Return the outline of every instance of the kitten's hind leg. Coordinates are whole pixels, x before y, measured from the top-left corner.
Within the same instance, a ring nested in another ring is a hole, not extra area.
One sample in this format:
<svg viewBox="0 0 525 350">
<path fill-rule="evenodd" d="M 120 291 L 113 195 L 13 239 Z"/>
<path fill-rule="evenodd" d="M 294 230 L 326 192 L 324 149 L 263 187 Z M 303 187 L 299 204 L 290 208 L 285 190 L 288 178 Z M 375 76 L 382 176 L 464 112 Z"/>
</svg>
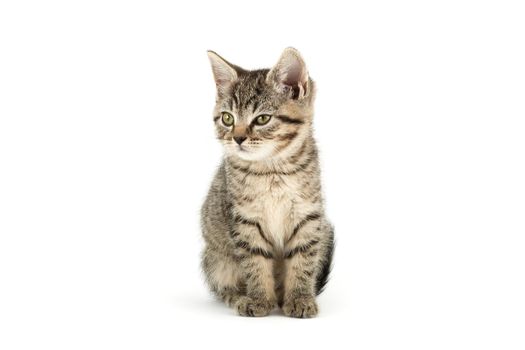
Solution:
<svg viewBox="0 0 525 350">
<path fill-rule="evenodd" d="M 234 307 L 240 298 L 241 298 L 245 295 L 241 288 L 235 287 L 224 287 L 219 290 L 215 291 L 216 295 L 227 305 L 230 307 Z"/>
<path fill-rule="evenodd" d="M 202 265 L 206 278 L 211 290 L 215 293 L 215 295 L 229 306 L 233 307 L 239 299 L 241 297 L 245 295 L 245 287 L 242 282 L 239 268 L 233 259 L 232 259 L 209 249 L 205 251 Z"/>
</svg>

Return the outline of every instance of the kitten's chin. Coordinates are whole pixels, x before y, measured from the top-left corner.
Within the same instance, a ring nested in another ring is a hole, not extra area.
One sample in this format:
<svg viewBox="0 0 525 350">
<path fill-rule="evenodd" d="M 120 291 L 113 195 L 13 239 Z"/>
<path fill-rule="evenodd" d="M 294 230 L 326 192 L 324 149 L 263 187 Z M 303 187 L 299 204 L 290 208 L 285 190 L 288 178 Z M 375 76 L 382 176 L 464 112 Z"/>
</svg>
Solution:
<svg viewBox="0 0 525 350">
<path fill-rule="evenodd" d="M 272 148 L 254 149 L 247 148 L 241 149 L 243 148 L 236 147 L 232 149 L 228 147 L 225 152 L 230 156 L 233 156 L 241 159 L 247 161 L 259 161 L 271 157 L 273 149 Z"/>
<path fill-rule="evenodd" d="M 258 161 L 266 158 L 267 157 L 254 153 L 247 153 L 249 152 L 242 153 L 239 152 L 235 153 L 235 156 L 243 160 L 250 161 Z"/>
</svg>

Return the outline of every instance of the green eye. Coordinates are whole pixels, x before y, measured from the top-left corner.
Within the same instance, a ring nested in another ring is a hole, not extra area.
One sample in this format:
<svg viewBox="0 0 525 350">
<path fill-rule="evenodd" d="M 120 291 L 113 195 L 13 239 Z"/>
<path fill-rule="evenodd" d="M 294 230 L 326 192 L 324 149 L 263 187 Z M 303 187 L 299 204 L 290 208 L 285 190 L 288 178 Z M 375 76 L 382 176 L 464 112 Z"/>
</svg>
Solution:
<svg viewBox="0 0 525 350">
<path fill-rule="evenodd" d="M 225 126 L 232 126 L 234 123 L 234 119 L 233 117 L 230 113 L 224 112 L 222 114 L 222 121 Z"/>
<path fill-rule="evenodd" d="M 271 117 L 271 115 L 261 115 L 255 118 L 255 124 L 259 125 L 263 125 L 268 123 L 270 121 Z"/>
</svg>

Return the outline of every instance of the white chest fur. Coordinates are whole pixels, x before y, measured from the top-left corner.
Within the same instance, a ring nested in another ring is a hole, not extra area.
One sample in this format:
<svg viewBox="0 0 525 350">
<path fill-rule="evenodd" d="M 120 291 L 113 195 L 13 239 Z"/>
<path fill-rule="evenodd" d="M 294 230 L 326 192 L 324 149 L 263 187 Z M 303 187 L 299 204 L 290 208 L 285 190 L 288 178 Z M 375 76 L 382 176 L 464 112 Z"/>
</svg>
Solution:
<svg viewBox="0 0 525 350">
<path fill-rule="evenodd" d="M 296 199 L 291 192 L 283 188 L 274 188 L 262 196 L 260 201 L 262 226 L 269 239 L 273 242 L 275 246 L 282 249 L 285 241 L 290 235 L 293 229 L 293 225 L 295 214 L 295 205 Z"/>
<path fill-rule="evenodd" d="M 247 182 L 245 192 L 255 196 L 255 200 L 248 204 L 243 205 L 240 209 L 244 215 L 250 218 L 255 219 L 259 222 L 267 238 L 273 243 L 275 248 L 283 251 L 285 242 L 288 240 L 297 222 L 310 213 L 312 209 L 312 204 L 304 202 L 300 197 L 301 185 L 297 180 L 292 177 L 285 177 L 274 175 L 270 176 L 260 177 Z"/>
</svg>

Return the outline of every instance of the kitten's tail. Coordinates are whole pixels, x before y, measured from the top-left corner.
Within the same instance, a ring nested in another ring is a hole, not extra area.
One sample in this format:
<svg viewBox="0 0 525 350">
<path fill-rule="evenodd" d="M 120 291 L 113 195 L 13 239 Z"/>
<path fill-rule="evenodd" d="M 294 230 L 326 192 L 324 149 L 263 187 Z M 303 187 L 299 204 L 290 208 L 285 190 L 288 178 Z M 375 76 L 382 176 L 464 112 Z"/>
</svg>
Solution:
<svg viewBox="0 0 525 350">
<path fill-rule="evenodd" d="M 330 227 L 330 231 L 329 240 L 324 258 L 322 261 L 322 265 L 321 270 L 317 278 L 315 287 L 316 291 L 316 295 L 321 294 L 324 290 L 328 281 L 332 266 L 333 255 L 335 246 L 334 237 L 334 231 L 333 227 Z"/>
</svg>

